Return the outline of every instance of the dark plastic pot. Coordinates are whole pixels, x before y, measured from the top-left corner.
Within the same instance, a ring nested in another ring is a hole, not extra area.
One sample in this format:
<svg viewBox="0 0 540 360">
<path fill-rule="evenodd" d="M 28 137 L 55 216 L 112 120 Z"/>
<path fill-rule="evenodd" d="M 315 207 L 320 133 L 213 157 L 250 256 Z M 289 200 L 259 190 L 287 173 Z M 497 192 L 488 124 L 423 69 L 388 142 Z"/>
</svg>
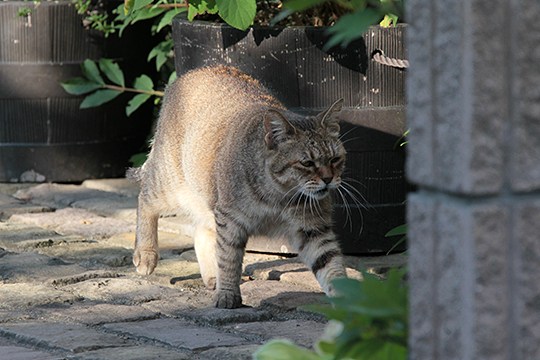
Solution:
<svg viewBox="0 0 540 360">
<path fill-rule="evenodd" d="M 87 58 L 96 60 L 102 57 L 117 59 L 122 65 L 130 64 L 131 74 L 142 70 L 132 49 L 140 50 L 139 34 L 127 32 L 120 42 L 112 37 L 108 39 L 98 32 L 85 30 L 82 25 L 82 20 L 71 1 L 42 2 L 38 5 L 21 1 L 0 2 L 0 121 L 0 181 L 19 181 L 22 177 L 31 180 L 27 175 L 32 172 L 40 174 L 35 180 L 75 182 L 90 178 L 117 177 L 124 174 L 131 155 L 141 149 L 151 125 L 151 107 L 129 118 L 125 114 L 125 102 L 117 101 L 102 107 L 84 110 L 78 109 L 82 98 L 69 95 L 60 87 L 60 82 L 76 76 L 81 76 L 80 64 Z M 19 8 L 31 8 L 30 16 L 22 17 L 17 15 Z M 126 75 L 129 81 L 130 69 Z"/>
<path fill-rule="evenodd" d="M 385 234 L 394 227 L 405 223 L 405 199 L 408 188 L 404 174 L 405 153 L 398 140 L 405 130 L 404 71 L 373 62 L 370 55 L 379 48 L 389 57 L 405 58 L 404 39 L 405 26 L 390 28 L 372 27 L 365 36 L 344 49 L 339 46 L 324 52 L 323 47 L 327 39 L 326 28 L 314 27 L 252 28 L 247 31 L 240 31 L 226 25 L 200 21 L 190 22 L 179 16 L 173 20 L 173 37 L 175 44 L 176 72 L 181 75 L 192 69 L 203 66 L 229 63 L 263 82 L 282 101 L 291 109 L 308 113 L 323 109 L 339 98 L 344 98 L 346 107 L 342 114 L 342 131 L 348 154 L 346 176 L 351 186 L 362 194 L 362 206 L 350 201 L 350 219 L 346 213 L 346 207 L 338 203 L 335 208 L 335 229 L 341 239 L 344 252 L 350 254 L 378 254 L 387 252 L 396 242 L 396 238 L 385 238 Z M 287 241 L 259 238 L 248 242 L 248 250 L 278 252 L 289 252 Z M 404 250 L 403 245 L 395 250 Z"/>
</svg>

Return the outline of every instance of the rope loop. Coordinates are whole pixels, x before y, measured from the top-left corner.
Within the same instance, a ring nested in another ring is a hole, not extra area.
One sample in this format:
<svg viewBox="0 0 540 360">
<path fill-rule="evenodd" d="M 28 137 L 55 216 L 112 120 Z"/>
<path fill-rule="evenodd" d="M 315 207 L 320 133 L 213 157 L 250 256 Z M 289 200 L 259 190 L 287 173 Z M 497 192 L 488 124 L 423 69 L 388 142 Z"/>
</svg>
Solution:
<svg viewBox="0 0 540 360">
<path fill-rule="evenodd" d="M 372 54 L 372 60 L 383 65 L 384 65 L 401 69 L 407 69 L 409 66 L 409 60 L 391 58 L 384 55 L 383 51 L 379 49 L 376 49 Z"/>
</svg>

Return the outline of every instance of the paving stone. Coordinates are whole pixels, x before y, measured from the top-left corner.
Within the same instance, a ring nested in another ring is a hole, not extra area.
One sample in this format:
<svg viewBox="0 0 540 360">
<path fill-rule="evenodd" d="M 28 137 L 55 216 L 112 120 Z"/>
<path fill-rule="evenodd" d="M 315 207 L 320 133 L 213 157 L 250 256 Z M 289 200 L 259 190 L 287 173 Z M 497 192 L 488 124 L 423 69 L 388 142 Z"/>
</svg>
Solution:
<svg viewBox="0 0 540 360">
<path fill-rule="evenodd" d="M 403 267 L 407 265 L 408 257 L 408 253 L 403 253 L 399 254 L 393 254 L 385 256 L 362 257 L 348 256 L 345 257 L 345 262 L 347 267 L 376 274 L 382 274 L 386 273 L 389 269 L 394 268 L 399 268 Z"/>
<path fill-rule="evenodd" d="M 89 241 L 77 235 L 63 235 L 59 234 L 54 231 L 30 225 L 22 224 L 0 223 L 0 246 L 16 252 L 27 250 L 36 251 L 41 248 L 44 248 L 72 243 L 83 242 L 87 242 Z"/>
<path fill-rule="evenodd" d="M 189 311 L 193 311 L 197 309 L 213 307 L 213 291 L 202 288 L 193 289 L 183 291 L 181 290 L 173 296 L 164 297 L 163 299 L 155 300 L 140 304 L 145 308 L 172 317 L 181 316 Z"/>
<path fill-rule="evenodd" d="M 117 197 L 120 198 L 127 198 L 124 196 L 106 191 L 105 191 L 83 187 L 78 185 L 46 183 L 29 188 L 17 191 L 13 196 L 20 200 L 29 201 L 35 204 L 41 204 L 56 208 L 68 207 L 77 202 L 89 199 L 100 198 L 105 200 Z"/>
<path fill-rule="evenodd" d="M 156 340 L 174 347 L 192 350 L 202 350 L 218 346 L 226 346 L 243 345 L 249 343 L 247 340 L 237 335 L 233 335 L 222 331 L 206 327 L 197 326 L 181 320 L 175 319 L 157 319 L 155 320 L 149 320 L 132 323 L 120 323 L 103 325 L 106 329 L 124 334 L 129 334 L 136 337 Z"/>
<path fill-rule="evenodd" d="M 56 360 L 63 359 L 63 356 L 53 355 L 49 354 L 45 352 L 26 348 L 18 346 L 0 346 L 0 355 L 2 359 L 11 360 Z"/>
<path fill-rule="evenodd" d="M 241 290 L 244 304 L 253 307 L 263 306 L 278 312 L 286 312 L 295 310 L 306 305 L 328 303 L 323 292 L 308 291 L 293 284 L 277 281 L 269 281 L 255 280 L 246 282 L 241 285 Z"/>
<path fill-rule="evenodd" d="M 194 247 L 193 238 L 180 234 L 161 231 L 158 234 L 159 247 L 161 258 L 165 258 L 180 254 Z M 130 232 L 128 233 L 123 233 L 115 234 L 104 241 L 108 244 L 116 246 L 120 246 L 131 250 L 134 248 L 135 238 L 135 232 Z"/>
<path fill-rule="evenodd" d="M 150 283 L 150 281 L 142 279 L 116 278 L 111 278 L 107 279 L 92 279 L 62 287 L 63 290 L 70 292 L 88 300 L 130 305 L 137 304 L 164 298 L 168 296 L 174 296 L 179 291 Z"/>
<path fill-rule="evenodd" d="M 253 353 L 262 345 L 245 345 L 241 346 L 225 347 L 220 347 L 207 350 L 200 353 L 197 358 L 203 360 L 222 360 L 226 359 L 237 360 L 251 360 L 253 357 Z"/>
<path fill-rule="evenodd" d="M 47 314 L 48 318 L 52 318 L 56 321 L 60 320 L 65 321 L 89 325 L 96 325 L 108 323 L 135 321 L 153 319 L 157 317 L 159 313 L 144 308 L 139 306 L 133 306 L 95 303 L 91 304 L 76 303 L 71 305 L 55 309 L 48 309 Z"/>
<path fill-rule="evenodd" d="M 286 272 L 295 272 L 307 270 L 304 264 L 297 260 L 296 258 L 292 259 L 279 259 L 265 258 L 261 259 L 253 258 L 252 253 L 251 256 L 246 256 L 246 260 L 250 260 L 250 264 L 245 265 L 244 273 L 255 279 L 262 280 L 279 280 L 281 275 Z"/>
<path fill-rule="evenodd" d="M 234 323 L 243 323 L 269 320 L 272 316 L 270 312 L 250 307 L 244 307 L 236 309 L 220 309 L 210 305 L 210 307 L 195 309 L 191 309 L 187 311 L 180 311 L 175 313 L 175 315 L 200 324 L 211 325 L 222 325 Z"/>
<path fill-rule="evenodd" d="M 0 287 L 0 309 L 22 309 L 49 304 L 64 303 L 74 302 L 80 300 L 80 297 L 74 294 L 49 287 L 44 285 L 32 283 L 18 283 L 14 284 L 3 284 Z"/>
<path fill-rule="evenodd" d="M 132 197 L 137 197 L 139 192 L 139 187 L 138 182 L 123 178 L 119 178 L 117 179 L 95 179 L 85 180 L 81 185 L 86 188 L 99 190 L 109 192 L 117 193 L 125 196 Z"/>
<path fill-rule="evenodd" d="M 122 275 L 115 271 L 103 270 L 91 270 L 66 276 L 53 279 L 51 282 L 52 285 L 61 287 L 62 286 L 74 284 L 82 282 L 87 280 L 94 279 L 115 278 L 122 277 Z"/>
<path fill-rule="evenodd" d="M 19 342 L 31 345 L 37 345 L 51 349 L 59 349 L 75 353 L 106 348 L 126 346 L 134 344 L 120 337 L 109 334 L 101 333 L 94 329 L 83 325 L 42 322 L 27 322 L 29 323 L 9 324 L 0 324 L 0 334 L 14 338 Z"/>
<path fill-rule="evenodd" d="M 0 220 L 4 220 L 7 219 L 14 214 L 25 213 L 37 213 L 51 211 L 53 210 L 49 207 L 40 205 L 29 204 L 23 201 L 17 199 L 11 196 L 0 193 Z"/>
<path fill-rule="evenodd" d="M 10 249 L 11 248 L 17 248 L 18 243 L 25 241 L 46 241 L 63 236 L 52 230 L 46 229 L 32 225 L 21 223 L 8 223 L 0 222 L 0 246 Z"/>
<path fill-rule="evenodd" d="M 309 289 L 317 292 L 321 290 L 318 282 L 312 272 L 297 258 L 285 258 L 277 256 L 258 254 L 249 254 L 246 258 L 250 263 L 245 266 L 244 274 L 250 276 L 250 278 L 258 280 L 277 280 L 299 286 L 304 289 Z M 347 276 L 351 278 L 362 279 L 361 273 L 355 269 L 347 268 Z M 389 266 L 383 262 L 384 266 Z M 354 262 L 351 258 L 350 262 Z M 385 267 L 386 271 L 389 269 Z"/>
<path fill-rule="evenodd" d="M 325 324 L 319 322 L 293 319 L 295 320 L 281 321 L 272 321 L 245 323 L 227 326 L 226 328 L 234 331 L 245 336 L 252 334 L 260 335 L 262 337 L 267 340 L 279 338 L 280 339 L 289 339 L 301 346 L 307 347 L 311 347 L 323 333 L 325 328 Z"/>
<path fill-rule="evenodd" d="M 58 236 L 45 239 L 29 240 L 25 240 L 18 242 L 14 248 L 17 250 L 39 251 L 44 248 L 49 248 L 59 246 L 64 246 L 70 244 L 81 243 L 85 244 L 92 243 L 96 242 L 92 240 L 86 240 L 80 236 L 74 235 L 58 235 Z"/>
<path fill-rule="evenodd" d="M 190 262 L 186 261 L 182 261 L 177 258 L 175 259 L 161 259 L 158 264 L 152 276 L 161 277 L 167 278 L 167 283 L 182 287 L 184 281 L 188 280 L 199 279 L 201 278 L 200 271 L 198 263 Z M 202 285 L 202 278 L 200 283 Z"/>
<path fill-rule="evenodd" d="M 100 265 L 104 265 L 110 267 L 120 267 L 127 266 L 132 264 L 132 251 L 121 247 L 115 247 L 107 246 L 105 242 L 91 241 L 73 242 L 62 244 L 55 246 L 43 247 L 36 249 L 39 253 L 54 257 L 60 258 L 69 262 L 76 262 L 83 266 L 90 267 L 94 267 Z"/>
<path fill-rule="evenodd" d="M 183 252 L 179 255 L 179 259 L 190 262 L 198 262 L 198 259 L 197 259 L 195 250 L 188 250 Z"/>
<path fill-rule="evenodd" d="M 0 194 L 3 194 L 11 196 L 15 194 L 17 191 L 27 189 L 35 186 L 35 184 L 23 183 L 0 183 Z"/>
<path fill-rule="evenodd" d="M 144 346 L 125 347 L 109 348 L 85 352 L 77 355 L 74 359 L 81 360 L 148 360 L 152 359 L 169 360 L 184 360 L 193 359 L 192 355 L 189 355 L 181 352 L 154 346 Z"/>
<path fill-rule="evenodd" d="M 76 208 L 84 209 L 101 216 L 109 216 L 134 222 L 136 219 L 137 199 L 117 196 L 114 196 L 106 198 L 93 198 L 75 201 L 69 206 Z"/>
<path fill-rule="evenodd" d="M 27 308 L 20 306 L 22 307 L 13 307 L 9 310 L 0 310 L 0 323 L 9 323 L 22 322 L 35 321 L 43 318 L 44 313 L 43 309 L 39 307 L 31 308 Z M 45 307 L 51 306 L 50 304 L 46 304 Z M 0 343 L 1 346 L 1 340 Z"/>
<path fill-rule="evenodd" d="M 29 283 L 36 282 L 43 282 L 49 279 L 60 276 L 66 276 L 70 274 L 84 272 L 86 269 L 76 264 L 67 263 L 59 259 L 34 253 L 10 253 L 0 254 L 0 281 L 6 283 L 25 282 Z"/>
<path fill-rule="evenodd" d="M 135 231 L 135 224 L 124 220 L 99 216 L 82 209 L 65 208 L 55 212 L 38 214 L 21 214 L 13 215 L 10 219 L 11 222 L 29 224 L 46 228 L 52 229 L 64 235 L 73 234 L 79 235 L 88 239 L 101 239 L 108 238 L 116 234 Z"/>
</svg>

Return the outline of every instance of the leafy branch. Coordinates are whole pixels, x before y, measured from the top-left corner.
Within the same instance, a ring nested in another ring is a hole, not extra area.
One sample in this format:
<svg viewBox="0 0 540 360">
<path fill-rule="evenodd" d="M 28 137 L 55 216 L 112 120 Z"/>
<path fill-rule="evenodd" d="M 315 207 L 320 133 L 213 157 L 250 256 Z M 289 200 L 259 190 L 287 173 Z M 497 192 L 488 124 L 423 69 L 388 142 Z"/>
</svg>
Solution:
<svg viewBox="0 0 540 360">
<path fill-rule="evenodd" d="M 363 273 L 364 279 L 360 281 L 352 279 L 337 279 L 333 283 L 339 296 L 330 299 L 332 306 L 316 307 L 311 308 L 326 315 L 330 320 L 324 335 L 315 345 L 315 350 L 304 349 L 286 340 L 273 340 L 258 349 L 254 356 L 255 360 L 293 360 L 297 359 L 316 360 L 346 359 L 379 360 L 407 360 L 408 311 L 407 302 L 407 288 L 404 280 L 405 270 L 391 269 L 386 280 L 380 280 L 374 275 Z"/>
<path fill-rule="evenodd" d="M 275 24 L 295 12 L 301 12 L 319 5 L 330 2 L 342 10 L 339 12 L 342 13 L 333 26 L 329 27 L 328 32 L 331 36 L 325 46 L 326 50 L 338 45 L 345 47 L 351 42 L 363 36 L 370 26 L 377 24 L 388 27 L 396 24 L 403 14 L 403 0 L 290 0 L 283 3 L 284 10 L 271 22 Z"/>
<path fill-rule="evenodd" d="M 155 90 L 153 82 L 150 77 L 144 74 L 135 79 L 132 87 L 126 87 L 125 82 L 124 75 L 118 64 L 111 59 L 101 58 L 98 63 L 88 59 L 83 62 L 82 67 L 83 77 L 72 78 L 61 84 L 65 91 L 73 95 L 83 95 L 88 94 L 81 103 L 80 107 L 81 109 L 99 106 L 114 99 L 121 94 L 125 92 L 129 92 L 138 94 L 130 100 L 126 109 L 126 114 L 129 116 L 143 104 L 153 97 L 162 97 L 164 92 Z M 107 83 L 102 75 L 111 82 Z"/>
</svg>

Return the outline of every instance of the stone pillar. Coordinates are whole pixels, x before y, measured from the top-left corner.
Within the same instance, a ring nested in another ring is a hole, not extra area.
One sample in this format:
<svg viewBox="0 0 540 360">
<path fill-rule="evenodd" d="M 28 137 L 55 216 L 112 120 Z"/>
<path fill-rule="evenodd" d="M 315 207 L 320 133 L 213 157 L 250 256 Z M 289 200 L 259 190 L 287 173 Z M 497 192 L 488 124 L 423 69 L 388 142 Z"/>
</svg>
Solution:
<svg viewBox="0 0 540 360">
<path fill-rule="evenodd" d="M 419 189 L 408 198 L 410 298 L 410 359 L 495 360 L 499 359 L 540 360 L 540 2 L 536 0 L 407 0 L 409 70 L 407 83 L 409 140 L 408 177 Z"/>
</svg>

